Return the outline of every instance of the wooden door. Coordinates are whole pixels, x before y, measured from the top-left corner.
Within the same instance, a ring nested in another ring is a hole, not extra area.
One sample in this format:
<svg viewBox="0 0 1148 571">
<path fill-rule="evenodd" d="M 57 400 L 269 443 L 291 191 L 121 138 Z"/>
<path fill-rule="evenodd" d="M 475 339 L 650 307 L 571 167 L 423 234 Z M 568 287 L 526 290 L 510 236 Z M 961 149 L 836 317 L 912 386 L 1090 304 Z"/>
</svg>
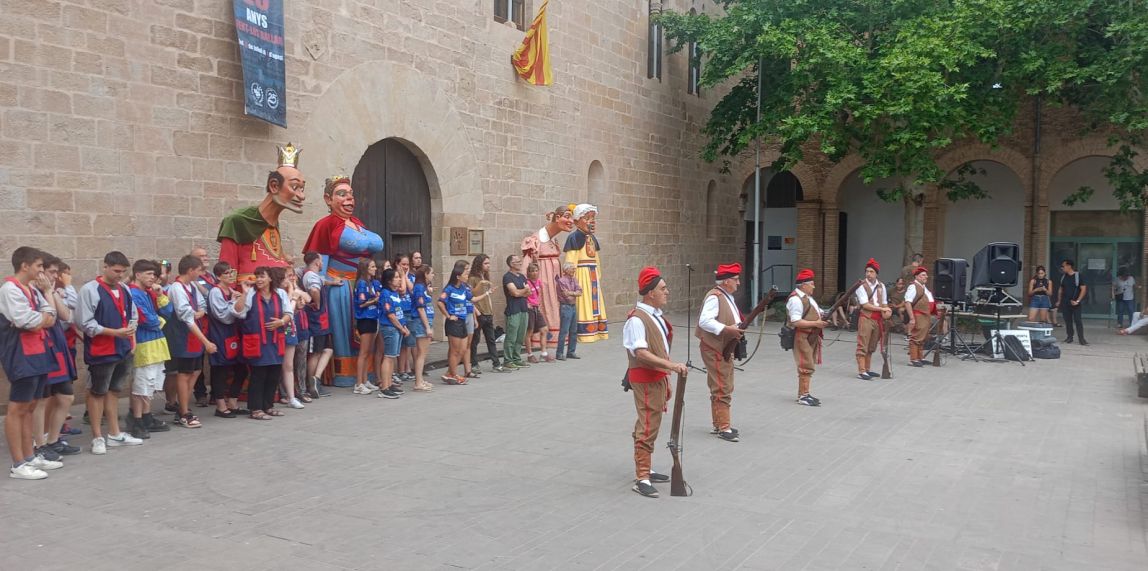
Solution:
<svg viewBox="0 0 1148 571">
<path fill-rule="evenodd" d="M 352 182 L 356 197 L 356 213 L 369 228 L 383 236 L 386 258 L 391 259 L 398 253 L 409 253 L 415 250 L 422 252 L 424 261 L 431 261 L 431 211 L 429 186 L 417 157 L 402 143 L 393 139 L 384 139 L 368 148 L 356 167 Z"/>
</svg>

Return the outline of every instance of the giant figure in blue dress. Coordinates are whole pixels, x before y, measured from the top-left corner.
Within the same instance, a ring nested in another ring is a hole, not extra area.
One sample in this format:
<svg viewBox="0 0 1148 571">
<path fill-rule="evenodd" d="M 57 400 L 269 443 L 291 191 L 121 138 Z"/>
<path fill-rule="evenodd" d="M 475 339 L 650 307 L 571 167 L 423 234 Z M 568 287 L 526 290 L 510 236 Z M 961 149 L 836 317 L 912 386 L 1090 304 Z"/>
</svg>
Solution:
<svg viewBox="0 0 1148 571">
<path fill-rule="evenodd" d="M 361 221 L 353 216 L 355 201 L 350 177 L 336 176 L 327 179 L 324 188 L 324 199 L 330 211 L 329 215 L 321 219 L 314 225 L 303 251 L 320 253 L 323 260 L 323 269 L 329 279 L 336 281 L 341 280 L 340 285 L 329 285 L 327 293 L 329 320 L 334 348 L 333 362 L 333 385 L 341 387 L 354 386 L 356 374 L 357 343 L 355 339 L 353 303 L 354 280 L 358 261 L 382 251 L 384 243 L 381 236 L 367 229 Z"/>
</svg>

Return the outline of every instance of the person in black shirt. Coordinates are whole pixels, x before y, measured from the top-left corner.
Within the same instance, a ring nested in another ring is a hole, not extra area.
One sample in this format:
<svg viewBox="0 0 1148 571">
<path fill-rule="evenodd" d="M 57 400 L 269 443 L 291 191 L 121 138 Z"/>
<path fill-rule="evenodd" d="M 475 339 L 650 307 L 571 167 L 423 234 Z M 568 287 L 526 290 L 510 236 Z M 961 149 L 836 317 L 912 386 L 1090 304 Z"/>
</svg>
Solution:
<svg viewBox="0 0 1148 571">
<path fill-rule="evenodd" d="M 1062 274 L 1059 285 L 1059 308 L 1063 315 L 1067 333 L 1065 343 L 1072 343 L 1074 339 L 1074 334 L 1079 332 L 1079 343 L 1085 346 L 1089 343 L 1085 340 L 1081 314 L 1081 305 L 1088 289 L 1083 274 L 1076 271 L 1074 261 L 1065 259 L 1061 264 Z"/>
<path fill-rule="evenodd" d="M 521 351 L 526 336 L 527 320 L 527 302 L 526 298 L 529 293 L 526 281 L 526 276 L 521 273 L 522 257 L 515 255 L 507 256 L 506 262 L 509 270 L 504 276 L 502 282 L 506 300 L 505 314 L 507 323 L 505 338 L 503 343 L 504 357 L 504 367 L 513 370 L 530 366 L 522 360 Z"/>
</svg>

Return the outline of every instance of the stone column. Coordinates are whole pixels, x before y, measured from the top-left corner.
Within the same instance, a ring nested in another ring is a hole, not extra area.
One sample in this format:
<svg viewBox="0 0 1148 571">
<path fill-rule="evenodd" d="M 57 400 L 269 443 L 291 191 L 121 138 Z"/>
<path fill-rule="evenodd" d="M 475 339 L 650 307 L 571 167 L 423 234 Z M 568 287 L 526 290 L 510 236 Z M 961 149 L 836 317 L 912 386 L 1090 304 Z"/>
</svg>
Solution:
<svg viewBox="0 0 1148 571">
<path fill-rule="evenodd" d="M 823 253 L 822 257 L 823 263 L 822 274 L 823 276 L 819 282 L 824 291 L 836 291 L 839 278 L 838 274 L 839 258 L 839 210 L 835 204 L 826 204 L 821 211 L 824 224 L 823 235 Z"/>
</svg>

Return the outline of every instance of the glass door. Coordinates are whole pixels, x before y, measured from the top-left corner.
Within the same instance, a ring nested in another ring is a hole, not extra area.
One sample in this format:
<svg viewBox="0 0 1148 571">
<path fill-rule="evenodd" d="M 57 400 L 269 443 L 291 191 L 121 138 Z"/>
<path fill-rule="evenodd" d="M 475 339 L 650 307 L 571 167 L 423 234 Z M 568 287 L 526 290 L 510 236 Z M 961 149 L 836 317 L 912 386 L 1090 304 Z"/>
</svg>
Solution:
<svg viewBox="0 0 1148 571">
<path fill-rule="evenodd" d="M 1114 310 L 1112 303 L 1112 284 L 1116 270 L 1113 266 L 1116 260 L 1116 244 L 1111 241 L 1094 243 L 1088 242 L 1078 244 L 1077 270 L 1081 272 L 1088 286 L 1087 292 L 1082 307 L 1082 314 L 1086 316 L 1108 317 Z"/>
</svg>

